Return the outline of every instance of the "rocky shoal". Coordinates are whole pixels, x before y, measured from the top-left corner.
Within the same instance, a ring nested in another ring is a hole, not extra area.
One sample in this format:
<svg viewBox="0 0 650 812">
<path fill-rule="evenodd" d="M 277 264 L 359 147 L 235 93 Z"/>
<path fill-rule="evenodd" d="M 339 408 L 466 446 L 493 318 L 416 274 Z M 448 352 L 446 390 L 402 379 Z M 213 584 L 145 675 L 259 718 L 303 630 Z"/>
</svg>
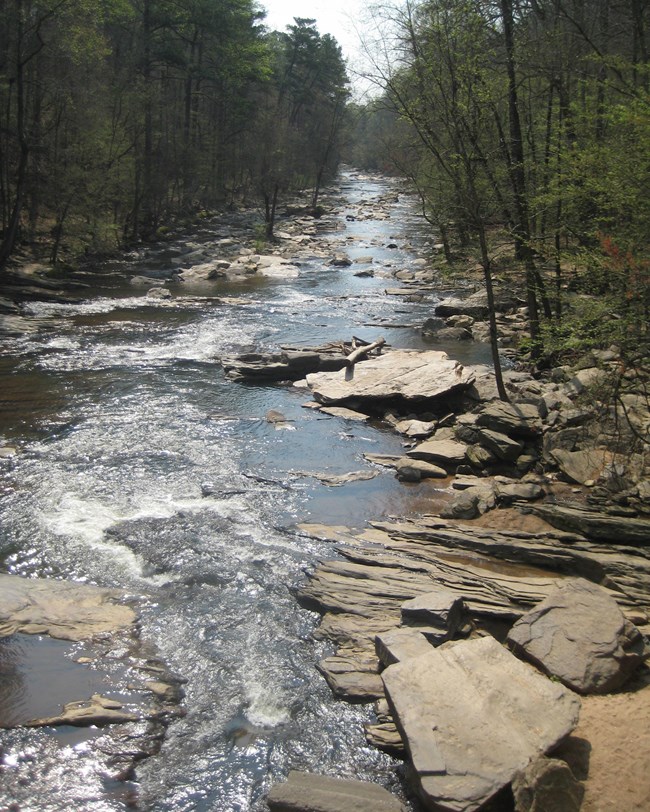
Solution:
<svg viewBox="0 0 650 812">
<path fill-rule="evenodd" d="M 60 580 L 24 578 L 0 573 L 0 636 L 6 641 L 28 635 L 71 642 L 60 679 L 49 691 L 58 698 L 49 716 L 29 717 L 29 708 L 22 708 L 23 717 L 5 726 L 0 716 L 0 727 L 55 727 L 65 726 L 106 728 L 97 752 L 104 760 L 107 774 L 122 780 L 132 778 L 136 762 L 160 751 L 166 728 L 173 719 L 182 715 L 183 679 L 176 675 L 157 657 L 154 649 L 139 637 L 138 614 L 120 591 Z M 103 692 L 82 697 L 66 695 L 65 674 L 69 668 L 89 669 L 102 676 Z M 56 679 L 56 669 L 52 666 L 48 672 L 50 679 Z M 124 680 L 127 673 L 129 681 L 125 691 Z"/>
</svg>

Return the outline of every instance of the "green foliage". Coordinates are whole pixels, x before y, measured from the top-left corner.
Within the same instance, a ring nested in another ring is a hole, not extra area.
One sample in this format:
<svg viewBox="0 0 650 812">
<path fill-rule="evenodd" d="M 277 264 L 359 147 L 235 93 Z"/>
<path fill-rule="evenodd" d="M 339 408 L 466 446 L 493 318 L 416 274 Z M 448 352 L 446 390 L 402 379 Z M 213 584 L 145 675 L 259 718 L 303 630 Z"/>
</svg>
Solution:
<svg viewBox="0 0 650 812">
<path fill-rule="evenodd" d="M 214 206 L 242 194 L 250 178 L 254 154 L 259 98 L 268 92 L 271 60 L 260 13 L 252 0 L 43 0 L 9 0 L 0 7 L 0 175 L 2 179 L 0 265 L 6 261 L 16 240 L 49 237 L 54 261 L 83 247 L 101 251 L 132 238 L 156 234 L 156 229 L 175 212 L 190 212 Z"/>
</svg>

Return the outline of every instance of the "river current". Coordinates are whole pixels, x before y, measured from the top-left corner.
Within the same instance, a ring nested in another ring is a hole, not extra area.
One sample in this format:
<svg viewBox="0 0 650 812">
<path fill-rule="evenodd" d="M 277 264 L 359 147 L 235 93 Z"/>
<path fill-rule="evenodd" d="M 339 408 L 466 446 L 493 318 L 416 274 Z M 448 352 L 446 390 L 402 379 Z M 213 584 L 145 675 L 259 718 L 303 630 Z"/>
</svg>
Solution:
<svg viewBox="0 0 650 812">
<path fill-rule="evenodd" d="M 346 422 L 302 407 L 309 394 L 296 388 L 242 384 L 226 380 L 217 358 L 250 349 L 275 350 L 281 345 L 307 346 L 359 336 L 370 340 L 383 334 L 392 346 L 424 347 L 419 328 L 440 295 L 431 293 L 417 303 L 384 294 L 390 279 L 355 276 L 370 260 L 341 269 L 318 257 L 301 260 L 299 278 L 213 283 L 216 297 L 236 296 L 239 304 L 227 304 L 177 291 L 172 302 L 153 301 L 119 281 L 121 275 L 169 276 L 169 250 L 183 250 L 179 243 L 124 258 L 113 288 L 100 290 L 77 304 L 32 304 L 29 311 L 48 328 L 0 339 L 0 436 L 19 453 L 0 467 L 0 561 L 5 572 L 72 579 L 127 590 L 140 604 L 142 637 L 155 645 L 166 662 L 186 679 L 186 716 L 170 724 L 162 751 L 137 766 L 137 802 L 104 776 L 86 736 L 73 736 L 68 729 L 0 731 L 0 807 L 27 810 L 118 810 L 132 803 L 143 809 L 242 812 L 265 810 L 263 798 L 271 784 L 293 768 L 374 780 L 401 795 L 400 763 L 366 745 L 362 726 L 372 711 L 335 700 L 314 665 L 329 650 L 311 637 L 319 618 L 298 605 L 291 591 L 320 558 L 336 555 L 327 544 L 303 536 L 295 527 L 302 521 L 363 526 L 368 519 L 426 509 L 436 489 L 429 483 L 406 487 L 385 470 L 374 479 L 331 488 L 304 473 L 342 474 L 369 468 L 363 452 L 394 453 L 401 440 L 383 426 Z M 328 235 L 353 259 L 372 255 L 372 268 L 390 271 L 412 267 L 417 257 L 427 256 L 429 238 L 413 201 L 403 194 L 391 202 L 388 219 L 351 219 L 360 209 L 396 190 L 390 181 L 346 173 L 337 192 L 342 205 Z M 19 689 L 3 700 L 36 709 L 47 684 L 42 675 L 52 651 L 40 655 L 35 641 L 15 658 Z M 288 421 L 280 428 L 264 418 L 269 409 L 280 411 Z"/>
</svg>

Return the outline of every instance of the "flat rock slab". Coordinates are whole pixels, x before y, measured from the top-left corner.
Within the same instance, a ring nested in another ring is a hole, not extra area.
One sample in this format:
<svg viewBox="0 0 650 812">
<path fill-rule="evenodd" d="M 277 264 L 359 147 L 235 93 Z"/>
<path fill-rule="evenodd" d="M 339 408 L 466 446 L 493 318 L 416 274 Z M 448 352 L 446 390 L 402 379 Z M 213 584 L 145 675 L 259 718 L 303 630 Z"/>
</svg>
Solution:
<svg viewBox="0 0 650 812">
<path fill-rule="evenodd" d="M 400 802 L 385 789 L 372 783 L 351 779 L 342 779 L 319 775 L 293 771 L 289 773 L 287 782 L 273 786 L 267 797 L 267 802 L 271 812 L 404 812 L 404 808 Z"/>
<path fill-rule="evenodd" d="M 569 579 L 531 611 L 517 621 L 508 634 L 508 642 L 515 651 L 567 685 L 582 694 L 609 692 L 621 686 L 643 661 L 646 650 L 642 635 L 636 627 L 625 618 L 613 598 L 601 587 L 583 579 Z"/>
<path fill-rule="evenodd" d="M 111 632 L 130 627 L 138 617 L 131 607 L 118 603 L 123 596 L 122 592 L 66 581 L 58 581 L 50 579 L 29 579 L 2 574 L 0 578 L 0 636 L 7 636 L 16 632 L 35 634 L 46 634 L 57 639 L 79 641 L 87 639 L 96 634 Z"/>
<path fill-rule="evenodd" d="M 449 359 L 445 353 L 434 351 L 421 352 L 405 351 L 392 351 L 377 357 L 361 361 L 352 367 L 334 372 L 318 372 L 307 375 L 307 381 L 317 401 L 327 404 L 342 403 L 349 400 L 376 401 L 399 399 L 409 402 L 440 399 L 469 387 L 474 382 L 474 375 L 457 362 Z"/>
<path fill-rule="evenodd" d="M 416 482 L 428 478 L 446 478 L 448 475 L 445 469 L 439 466 L 421 459 L 414 459 L 407 457 L 401 457 L 396 464 L 396 470 L 398 478 L 403 481 Z"/>
<path fill-rule="evenodd" d="M 425 441 L 407 452 L 407 457 L 416 460 L 423 460 L 428 462 L 445 466 L 453 467 L 463 463 L 466 457 L 467 447 L 465 444 L 449 439 L 438 439 L 434 436 L 433 438 Z"/>
<path fill-rule="evenodd" d="M 576 532 L 590 539 L 616 545 L 639 545 L 646 546 L 650 545 L 650 520 L 644 519 L 604 514 L 584 508 L 580 505 L 566 504 L 543 504 L 530 507 L 531 512 L 543 519 L 555 528 L 570 532 Z"/>
<path fill-rule="evenodd" d="M 25 723 L 25 727 L 38 727 L 68 725 L 78 727 L 96 726 L 101 727 L 106 725 L 139 720 L 140 715 L 126 710 L 120 702 L 95 694 L 89 700 L 76 701 L 64 704 L 62 713 L 55 716 L 35 719 Z"/>
<path fill-rule="evenodd" d="M 446 645 L 419 657 L 387 667 L 382 676 L 395 721 L 403 737 L 418 778 L 420 795 L 426 808 L 440 812 L 474 812 L 508 783 L 534 758 L 549 751 L 567 736 L 577 725 L 580 699 L 559 683 L 554 683 L 518 659 L 490 636 Z"/>
<path fill-rule="evenodd" d="M 369 421 L 369 415 L 344 407 L 328 407 L 318 404 L 318 410 L 328 415 L 354 421 L 365 422 Z"/>
</svg>

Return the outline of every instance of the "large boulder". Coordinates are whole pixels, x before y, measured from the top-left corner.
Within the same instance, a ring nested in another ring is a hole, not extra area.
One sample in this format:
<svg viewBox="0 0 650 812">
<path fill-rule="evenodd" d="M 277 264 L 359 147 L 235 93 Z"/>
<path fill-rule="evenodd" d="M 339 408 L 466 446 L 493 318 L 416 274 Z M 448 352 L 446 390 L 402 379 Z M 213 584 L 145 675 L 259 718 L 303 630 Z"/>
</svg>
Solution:
<svg viewBox="0 0 650 812">
<path fill-rule="evenodd" d="M 371 783 L 354 779 L 343 779 L 314 774 L 290 771 L 287 782 L 273 786 L 267 797 L 267 802 L 271 812 L 405 812 L 402 804 L 384 788 Z"/>
<path fill-rule="evenodd" d="M 518 659 L 490 636 L 457 643 L 449 643 L 426 654 L 388 667 L 382 674 L 393 716 L 407 747 L 418 781 L 419 792 L 426 808 L 440 812 L 471 812 L 478 809 L 506 785 L 533 759 L 555 747 L 577 724 L 580 702 L 578 697 L 558 683 L 552 682 Z"/>
<path fill-rule="evenodd" d="M 524 444 L 516 440 L 503 433 L 485 428 L 478 428 L 477 432 L 480 444 L 486 448 L 500 459 L 507 462 L 512 462 L 518 458 L 524 450 Z"/>
<path fill-rule="evenodd" d="M 510 630 L 507 640 L 514 651 L 537 665 L 547 673 L 581 694 L 607 693 L 621 686 L 647 655 L 644 640 L 639 630 L 625 618 L 613 598 L 601 587 L 583 579 L 568 579 L 531 611 L 520 618 Z"/>
<path fill-rule="evenodd" d="M 543 424 L 538 409 L 530 404 L 512 404 L 501 401 L 495 401 L 486 405 L 477 417 L 476 424 L 507 435 L 538 436 L 542 434 Z"/>
<path fill-rule="evenodd" d="M 612 459 L 612 453 L 603 448 L 591 448 L 575 451 L 558 448 L 550 451 L 550 455 L 561 470 L 571 481 L 583 484 L 597 481 L 604 473 L 607 465 Z"/>
<path fill-rule="evenodd" d="M 449 359 L 445 352 L 431 351 L 424 352 L 404 351 L 391 351 L 377 357 L 364 360 L 351 367 L 335 372 L 319 372 L 307 375 L 307 381 L 317 401 L 324 403 L 341 403 L 349 400 L 376 402 L 386 401 L 421 402 L 441 400 L 470 386 L 474 379 L 474 375 L 457 362 Z"/>
</svg>

